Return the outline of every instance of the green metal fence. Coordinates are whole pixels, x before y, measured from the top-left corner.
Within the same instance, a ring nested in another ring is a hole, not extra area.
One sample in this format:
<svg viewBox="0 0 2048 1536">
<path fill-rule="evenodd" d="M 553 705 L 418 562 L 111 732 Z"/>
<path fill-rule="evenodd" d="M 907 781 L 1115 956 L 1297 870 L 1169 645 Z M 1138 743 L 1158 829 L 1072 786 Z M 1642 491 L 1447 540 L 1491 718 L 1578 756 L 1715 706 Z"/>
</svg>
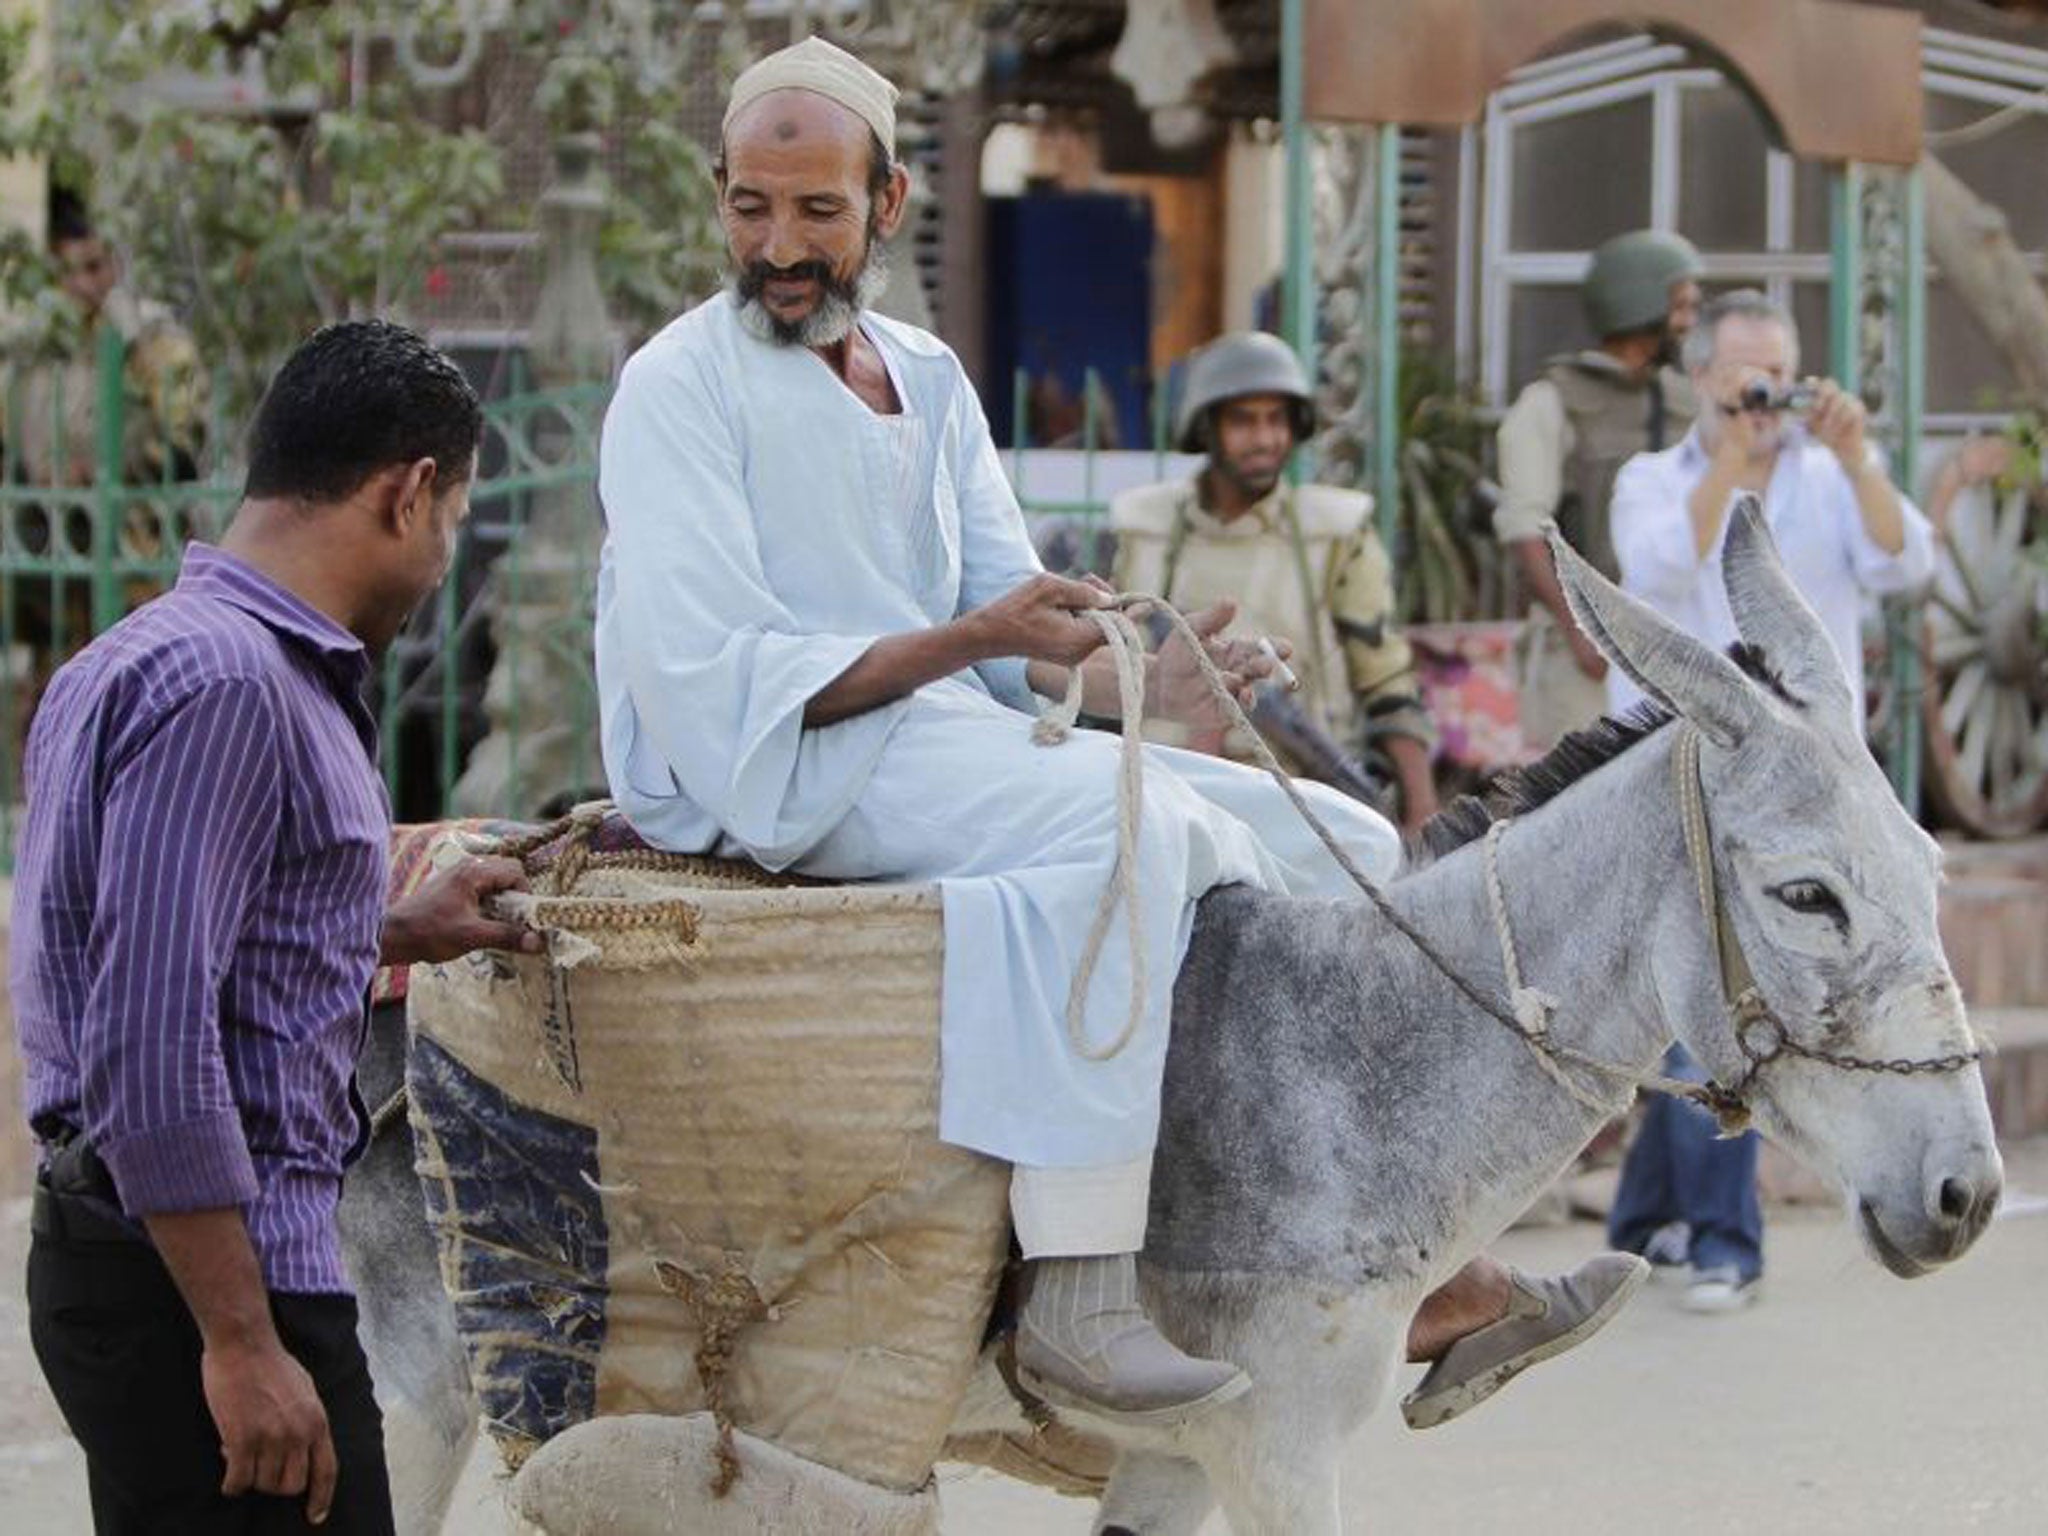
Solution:
<svg viewBox="0 0 2048 1536">
<path fill-rule="evenodd" d="M 0 369 L 0 823 L 0 856 L 11 862 L 13 820 L 20 800 L 20 749 L 35 700 L 59 663 L 128 610 L 171 583 L 188 539 L 214 537 L 235 501 L 219 445 L 228 439 L 217 417 L 208 422 L 203 462 L 184 463 L 168 451 L 157 455 L 163 471 L 154 481 L 129 480 L 123 473 L 124 448 L 130 425 L 123 338 L 110 326 L 101 328 L 93 355 L 74 362 L 53 358 Z"/>
<path fill-rule="evenodd" d="M 376 691 L 384 772 L 401 819 L 450 815 L 466 761 L 480 739 L 496 730 L 510 770 L 490 805 L 459 808 L 497 814 L 533 814 L 555 788 L 522 781 L 522 738 L 544 734 L 573 743 L 564 789 L 601 787 L 595 685 L 590 666 L 590 606 L 599 523 L 594 494 L 597 437 L 609 388 L 602 384 L 525 390 L 515 366 L 512 393 L 489 402 L 472 511 L 448 579 L 385 655 Z M 91 359 L 91 411 L 38 411 L 57 363 L 19 364 L 0 371 L 0 797 L 0 857 L 10 862 L 21 797 L 21 751 L 36 701 L 55 668 L 99 632 L 174 582 L 187 541 L 218 539 L 240 495 L 239 433 L 213 413 L 197 464 L 162 454 L 163 474 L 142 483 L 132 476 L 136 404 L 125 385 L 126 351 L 118 334 L 104 327 Z M 536 552 L 530 530 L 544 519 L 550 535 Z M 510 686 L 509 681 L 538 673 L 545 687 Z M 89 430 L 89 452 L 77 440 L 81 414 Z M 491 620 L 504 612 L 523 621 L 509 627 Z M 501 671 L 508 683 L 486 686 Z"/>
<path fill-rule="evenodd" d="M 514 378 L 516 392 L 488 404 L 471 516 L 448 579 L 386 656 L 380 690 L 387 779 L 402 817 L 460 814 L 528 816 L 604 789 L 591 640 L 597 552 L 602 538 L 595 491 L 598 434 L 610 387 L 600 383 L 528 391 Z M 494 777 L 464 776 L 475 749 L 488 736 L 495 737 L 487 756 L 504 770 Z"/>
</svg>

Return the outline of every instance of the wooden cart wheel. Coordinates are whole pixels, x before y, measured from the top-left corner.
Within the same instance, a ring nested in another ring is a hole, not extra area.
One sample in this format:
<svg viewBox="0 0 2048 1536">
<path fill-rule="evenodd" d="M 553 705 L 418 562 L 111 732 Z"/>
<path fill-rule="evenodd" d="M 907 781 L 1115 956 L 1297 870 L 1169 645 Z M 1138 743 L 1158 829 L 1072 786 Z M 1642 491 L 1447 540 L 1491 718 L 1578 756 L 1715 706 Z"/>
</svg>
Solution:
<svg viewBox="0 0 2048 1536">
<path fill-rule="evenodd" d="M 2048 652 L 2043 629 L 2048 617 L 2048 529 L 2038 526 L 2027 490 L 2000 492 L 1984 485 L 1958 496 L 1937 552 L 1937 568 L 1925 616 L 1926 689 L 1922 700 L 1930 798 L 1948 821 L 1981 837 L 2016 837 L 2048 823 Z"/>
</svg>

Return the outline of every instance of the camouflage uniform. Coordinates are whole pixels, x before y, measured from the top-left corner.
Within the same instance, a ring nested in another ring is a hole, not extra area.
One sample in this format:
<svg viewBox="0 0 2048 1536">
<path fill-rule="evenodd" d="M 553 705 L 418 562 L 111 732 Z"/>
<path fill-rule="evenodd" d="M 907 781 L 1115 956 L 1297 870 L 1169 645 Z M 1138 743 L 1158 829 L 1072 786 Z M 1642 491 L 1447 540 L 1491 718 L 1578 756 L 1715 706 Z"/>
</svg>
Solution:
<svg viewBox="0 0 2048 1536">
<path fill-rule="evenodd" d="M 1622 464 L 1639 452 L 1657 450 L 1685 436 L 1696 410 L 1690 383 L 1674 369 L 1662 368 L 1649 380 L 1633 379 L 1607 354 L 1591 350 L 1548 362 L 1542 376 L 1527 386 L 1500 423 L 1498 445 L 1502 496 L 1494 516 L 1495 533 L 1504 542 L 1542 537 L 1545 524 L 1554 518 L 1567 541 L 1612 581 L 1619 578 L 1607 519 L 1613 484 Z M 1517 648 L 1516 666 L 1524 735 L 1534 745 L 1547 745 L 1600 717 L 1606 710 L 1605 684 L 1582 673 L 1548 609 L 1532 602 Z"/>
<path fill-rule="evenodd" d="M 82 322 L 67 304 L 41 328 L 35 342 L 20 350 L 7 388 L 7 433 L 16 481 L 27 485 L 87 486 L 96 478 L 99 389 L 99 325 L 113 325 L 125 341 L 122 479 L 136 485 L 195 479 L 205 444 L 208 384 L 191 337 L 163 305 L 116 287 L 95 320 Z"/>
<path fill-rule="evenodd" d="M 1419 698 L 1413 654 L 1395 624 L 1391 563 L 1369 519 L 1370 498 L 1358 492 L 1322 486 L 1280 487 L 1228 522 L 1215 517 L 1200 506 L 1199 480 L 1137 488 L 1116 497 L 1109 512 L 1116 540 L 1113 581 L 1121 589 L 1155 594 L 1190 612 L 1229 596 L 1240 605 L 1232 633 L 1286 637 L 1297 649 L 1292 665 L 1302 684 L 1300 701 L 1335 740 L 1353 752 L 1367 753 L 1388 736 L 1406 736 L 1432 746 L 1434 731 Z M 1249 757 L 1248 744 L 1233 738 L 1224 743 L 1228 756 Z"/>
<path fill-rule="evenodd" d="M 1696 409 L 1688 380 L 1668 366 L 1637 376 L 1606 348 L 1607 341 L 1658 330 L 1669 336 L 1676 285 L 1699 277 L 1704 268 L 1697 250 L 1681 237 L 1665 231 L 1637 230 L 1609 239 L 1594 251 L 1580 294 L 1589 328 L 1604 347 L 1550 360 L 1509 409 L 1498 430 L 1500 500 L 1494 519 L 1496 534 L 1507 545 L 1540 539 L 1553 518 L 1565 540 L 1609 579 L 1619 578 L 1608 523 L 1614 479 L 1627 458 L 1683 438 Z M 1516 667 L 1522 735 L 1539 749 L 1598 718 L 1606 710 L 1606 687 L 1580 670 L 1558 617 L 1541 602 L 1532 602 L 1517 645 Z"/>
</svg>

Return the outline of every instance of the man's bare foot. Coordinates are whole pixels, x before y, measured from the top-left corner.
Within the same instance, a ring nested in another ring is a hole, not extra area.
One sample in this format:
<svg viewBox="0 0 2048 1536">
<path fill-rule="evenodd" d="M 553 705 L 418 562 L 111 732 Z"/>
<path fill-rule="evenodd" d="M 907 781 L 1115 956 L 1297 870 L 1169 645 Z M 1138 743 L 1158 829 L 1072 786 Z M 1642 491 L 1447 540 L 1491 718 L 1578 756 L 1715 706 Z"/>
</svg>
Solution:
<svg viewBox="0 0 2048 1536">
<path fill-rule="evenodd" d="M 1474 1259 L 1423 1301 L 1409 1327 L 1406 1358 L 1413 1364 L 1437 1360 L 1455 1341 L 1506 1317 L 1511 1295 L 1510 1273 L 1496 1261 L 1483 1254 Z"/>
<path fill-rule="evenodd" d="M 1403 1417 L 1412 1429 L 1427 1429 L 1443 1424 L 1487 1400 L 1526 1369 L 1574 1347 L 1606 1325 L 1646 1277 L 1650 1266 L 1639 1255 L 1605 1252 L 1590 1259 L 1569 1274 L 1557 1277 L 1534 1277 L 1504 1270 L 1510 1294 L 1505 1317 L 1467 1333 L 1448 1345 L 1402 1404 Z M 1491 1277 L 1481 1273 L 1468 1277 L 1483 1289 Z"/>
</svg>

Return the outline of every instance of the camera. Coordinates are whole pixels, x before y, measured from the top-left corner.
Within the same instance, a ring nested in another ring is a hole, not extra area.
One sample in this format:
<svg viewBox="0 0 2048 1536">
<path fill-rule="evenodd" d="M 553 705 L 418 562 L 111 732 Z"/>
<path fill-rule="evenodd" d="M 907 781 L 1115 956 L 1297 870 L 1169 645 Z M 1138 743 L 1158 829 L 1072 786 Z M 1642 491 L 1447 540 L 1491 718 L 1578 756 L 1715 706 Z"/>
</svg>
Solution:
<svg viewBox="0 0 2048 1536">
<path fill-rule="evenodd" d="M 1812 404 L 1815 392 L 1811 385 L 1803 383 L 1794 384 L 1783 390 L 1774 390 L 1768 383 L 1758 380 L 1743 387 L 1738 398 L 1738 408 L 1745 412 L 1765 412 L 1774 413 L 1803 411 Z"/>
</svg>

